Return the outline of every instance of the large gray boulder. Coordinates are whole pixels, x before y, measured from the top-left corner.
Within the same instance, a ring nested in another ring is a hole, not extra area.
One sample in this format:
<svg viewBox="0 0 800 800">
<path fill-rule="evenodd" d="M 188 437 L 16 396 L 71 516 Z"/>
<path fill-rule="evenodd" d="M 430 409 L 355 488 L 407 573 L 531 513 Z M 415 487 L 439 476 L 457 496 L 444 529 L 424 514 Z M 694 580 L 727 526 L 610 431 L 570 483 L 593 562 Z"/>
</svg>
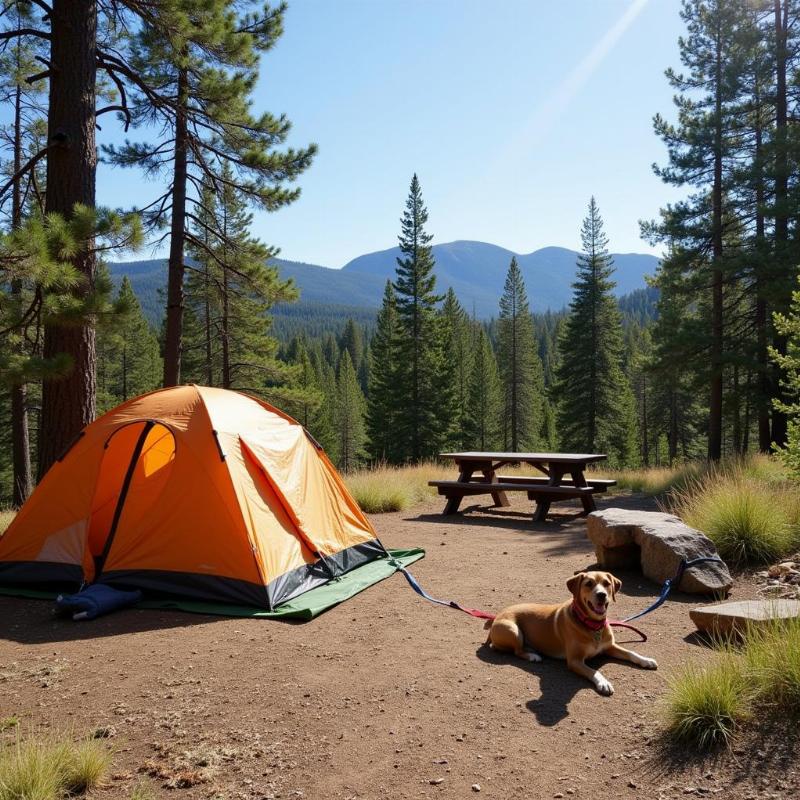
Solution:
<svg viewBox="0 0 800 800">
<path fill-rule="evenodd" d="M 658 583 L 674 577 L 682 560 L 690 561 L 696 557 L 719 556 L 713 542 L 702 533 L 686 525 L 676 516 L 664 513 L 639 511 L 617 508 L 609 508 L 591 513 L 587 516 L 587 535 L 594 545 L 598 564 L 609 570 L 640 567 L 646 577 Z M 701 594 L 727 594 L 733 582 L 727 566 L 719 562 L 706 562 L 687 569 L 676 588 L 683 592 Z"/>
</svg>

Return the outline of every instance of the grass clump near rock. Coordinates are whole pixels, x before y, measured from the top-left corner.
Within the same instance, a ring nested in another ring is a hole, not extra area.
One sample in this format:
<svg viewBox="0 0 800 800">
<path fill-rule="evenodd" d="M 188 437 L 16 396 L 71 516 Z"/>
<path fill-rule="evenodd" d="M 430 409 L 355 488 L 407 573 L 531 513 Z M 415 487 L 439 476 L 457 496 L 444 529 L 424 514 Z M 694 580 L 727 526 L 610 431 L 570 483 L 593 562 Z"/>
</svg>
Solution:
<svg viewBox="0 0 800 800">
<path fill-rule="evenodd" d="M 112 754 L 105 744 L 98 740 L 86 739 L 75 742 L 70 737 L 46 735 L 21 738 L 13 745 L 0 753 L 0 800 L 53 800 L 81 794 L 99 785 L 109 770 Z"/>
<path fill-rule="evenodd" d="M 786 736 L 793 736 L 800 713 L 800 619 L 778 621 L 765 626 L 750 626 L 738 645 L 732 638 L 714 642 L 718 653 L 717 660 L 709 666 L 687 665 L 670 677 L 663 707 L 664 734 L 672 742 L 691 745 L 703 750 L 729 744 L 744 726 L 773 725 L 786 725 Z"/>
<path fill-rule="evenodd" d="M 722 558 L 734 566 L 756 565 L 772 563 L 793 550 L 800 540 L 798 536 L 799 508 L 796 488 L 788 483 L 755 477 L 743 469 L 729 471 L 721 470 L 709 472 L 702 480 L 694 481 L 676 495 L 667 506 L 689 525 L 705 533 L 715 544 Z"/>
<path fill-rule="evenodd" d="M 779 621 L 765 628 L 752 630 L 748 633 L 744 649 L 745 671 L 748 681 L 753 688 L 757 702 L 775 707 L 775 712 L 793 717 L 795 725 L 800 713 L 800 619 Z"/>
<path fill-rule="evenodd" d="M 727 654 L 711 667 L 700 667 L 690 663 L 670 679 L 666 705 L 666 730 L 678 742 L 695 746 L 705 750 L 729 744 L 738 728 L 750 714 L 750 705 L 745 693 L 746 683 L 739 661 L 733 655 Z"/>
</svg>

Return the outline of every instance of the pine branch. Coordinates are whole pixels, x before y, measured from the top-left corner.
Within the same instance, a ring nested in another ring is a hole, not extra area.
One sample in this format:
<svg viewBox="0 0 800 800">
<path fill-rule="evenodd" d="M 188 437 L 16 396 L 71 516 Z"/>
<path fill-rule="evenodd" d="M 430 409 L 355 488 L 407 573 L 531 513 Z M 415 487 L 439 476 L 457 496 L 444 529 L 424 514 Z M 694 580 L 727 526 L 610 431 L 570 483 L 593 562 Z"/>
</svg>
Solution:
<svg viewBox="0 0 800 800">
<path fill-rule="evenodd" d="M 34 168 L 39 161 L 46 155 L 49 150 L 50 146 L 48 145 L 26 162 L 0 189 L 0 197 L 2 197 L 17 181 Z"/>
</svg>

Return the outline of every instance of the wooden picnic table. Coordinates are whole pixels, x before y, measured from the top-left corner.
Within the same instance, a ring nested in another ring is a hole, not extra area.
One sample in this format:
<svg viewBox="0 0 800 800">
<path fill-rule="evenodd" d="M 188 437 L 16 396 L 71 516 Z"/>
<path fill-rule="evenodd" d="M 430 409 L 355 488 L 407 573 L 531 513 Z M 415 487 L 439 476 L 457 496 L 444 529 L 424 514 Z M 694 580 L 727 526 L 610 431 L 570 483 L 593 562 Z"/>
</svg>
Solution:
<svg viewBox="0 0 800 800">
<path fill-rule="evenodd" d="M 617 482 L 603 479 L 586 479 L 584 474 L 588 465 L 606 459 L 605 454 L 484 452 L 441 453 L 440 457 L 454 460 L 460 472 L 456 481 L 429 481 L 430 485 L 438 488 L 439 494 L 448 497 L 443 513 L 447 515 L 456 513 L 464 496 L 491 494 L 495 506 L 504 507 L 509 505 L 506 493 L 510 491 L 527 491 L 529 499 L 536 501 L 536 509 L 533 518 L 536 522 L 544 521 L 552 503 L 557 500 L 580 498 L 585 515 L 596 509 L 593 494 L 604 492 Z M 499 476 L 498 471 L 504 466 L 528 464 L 543 474 L 543 476 Z"/>
</svg>

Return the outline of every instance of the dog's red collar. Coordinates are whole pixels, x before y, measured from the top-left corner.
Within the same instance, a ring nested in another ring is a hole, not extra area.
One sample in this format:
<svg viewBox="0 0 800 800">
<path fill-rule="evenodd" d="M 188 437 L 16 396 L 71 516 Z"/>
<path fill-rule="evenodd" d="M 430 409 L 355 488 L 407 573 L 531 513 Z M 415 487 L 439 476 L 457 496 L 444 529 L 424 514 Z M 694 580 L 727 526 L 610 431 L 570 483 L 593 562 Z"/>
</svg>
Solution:
<svg viewBox="0 0 800 800">
<path fill-rule="evenodd" d="M 596 620 L 591 618 L 583 612 L 574 600 L 571 606 L 571 610 L 575 618 L 584 626 L 593 632 L 597 632 L 608 626 L 608 619 Z"/>
</svg>

